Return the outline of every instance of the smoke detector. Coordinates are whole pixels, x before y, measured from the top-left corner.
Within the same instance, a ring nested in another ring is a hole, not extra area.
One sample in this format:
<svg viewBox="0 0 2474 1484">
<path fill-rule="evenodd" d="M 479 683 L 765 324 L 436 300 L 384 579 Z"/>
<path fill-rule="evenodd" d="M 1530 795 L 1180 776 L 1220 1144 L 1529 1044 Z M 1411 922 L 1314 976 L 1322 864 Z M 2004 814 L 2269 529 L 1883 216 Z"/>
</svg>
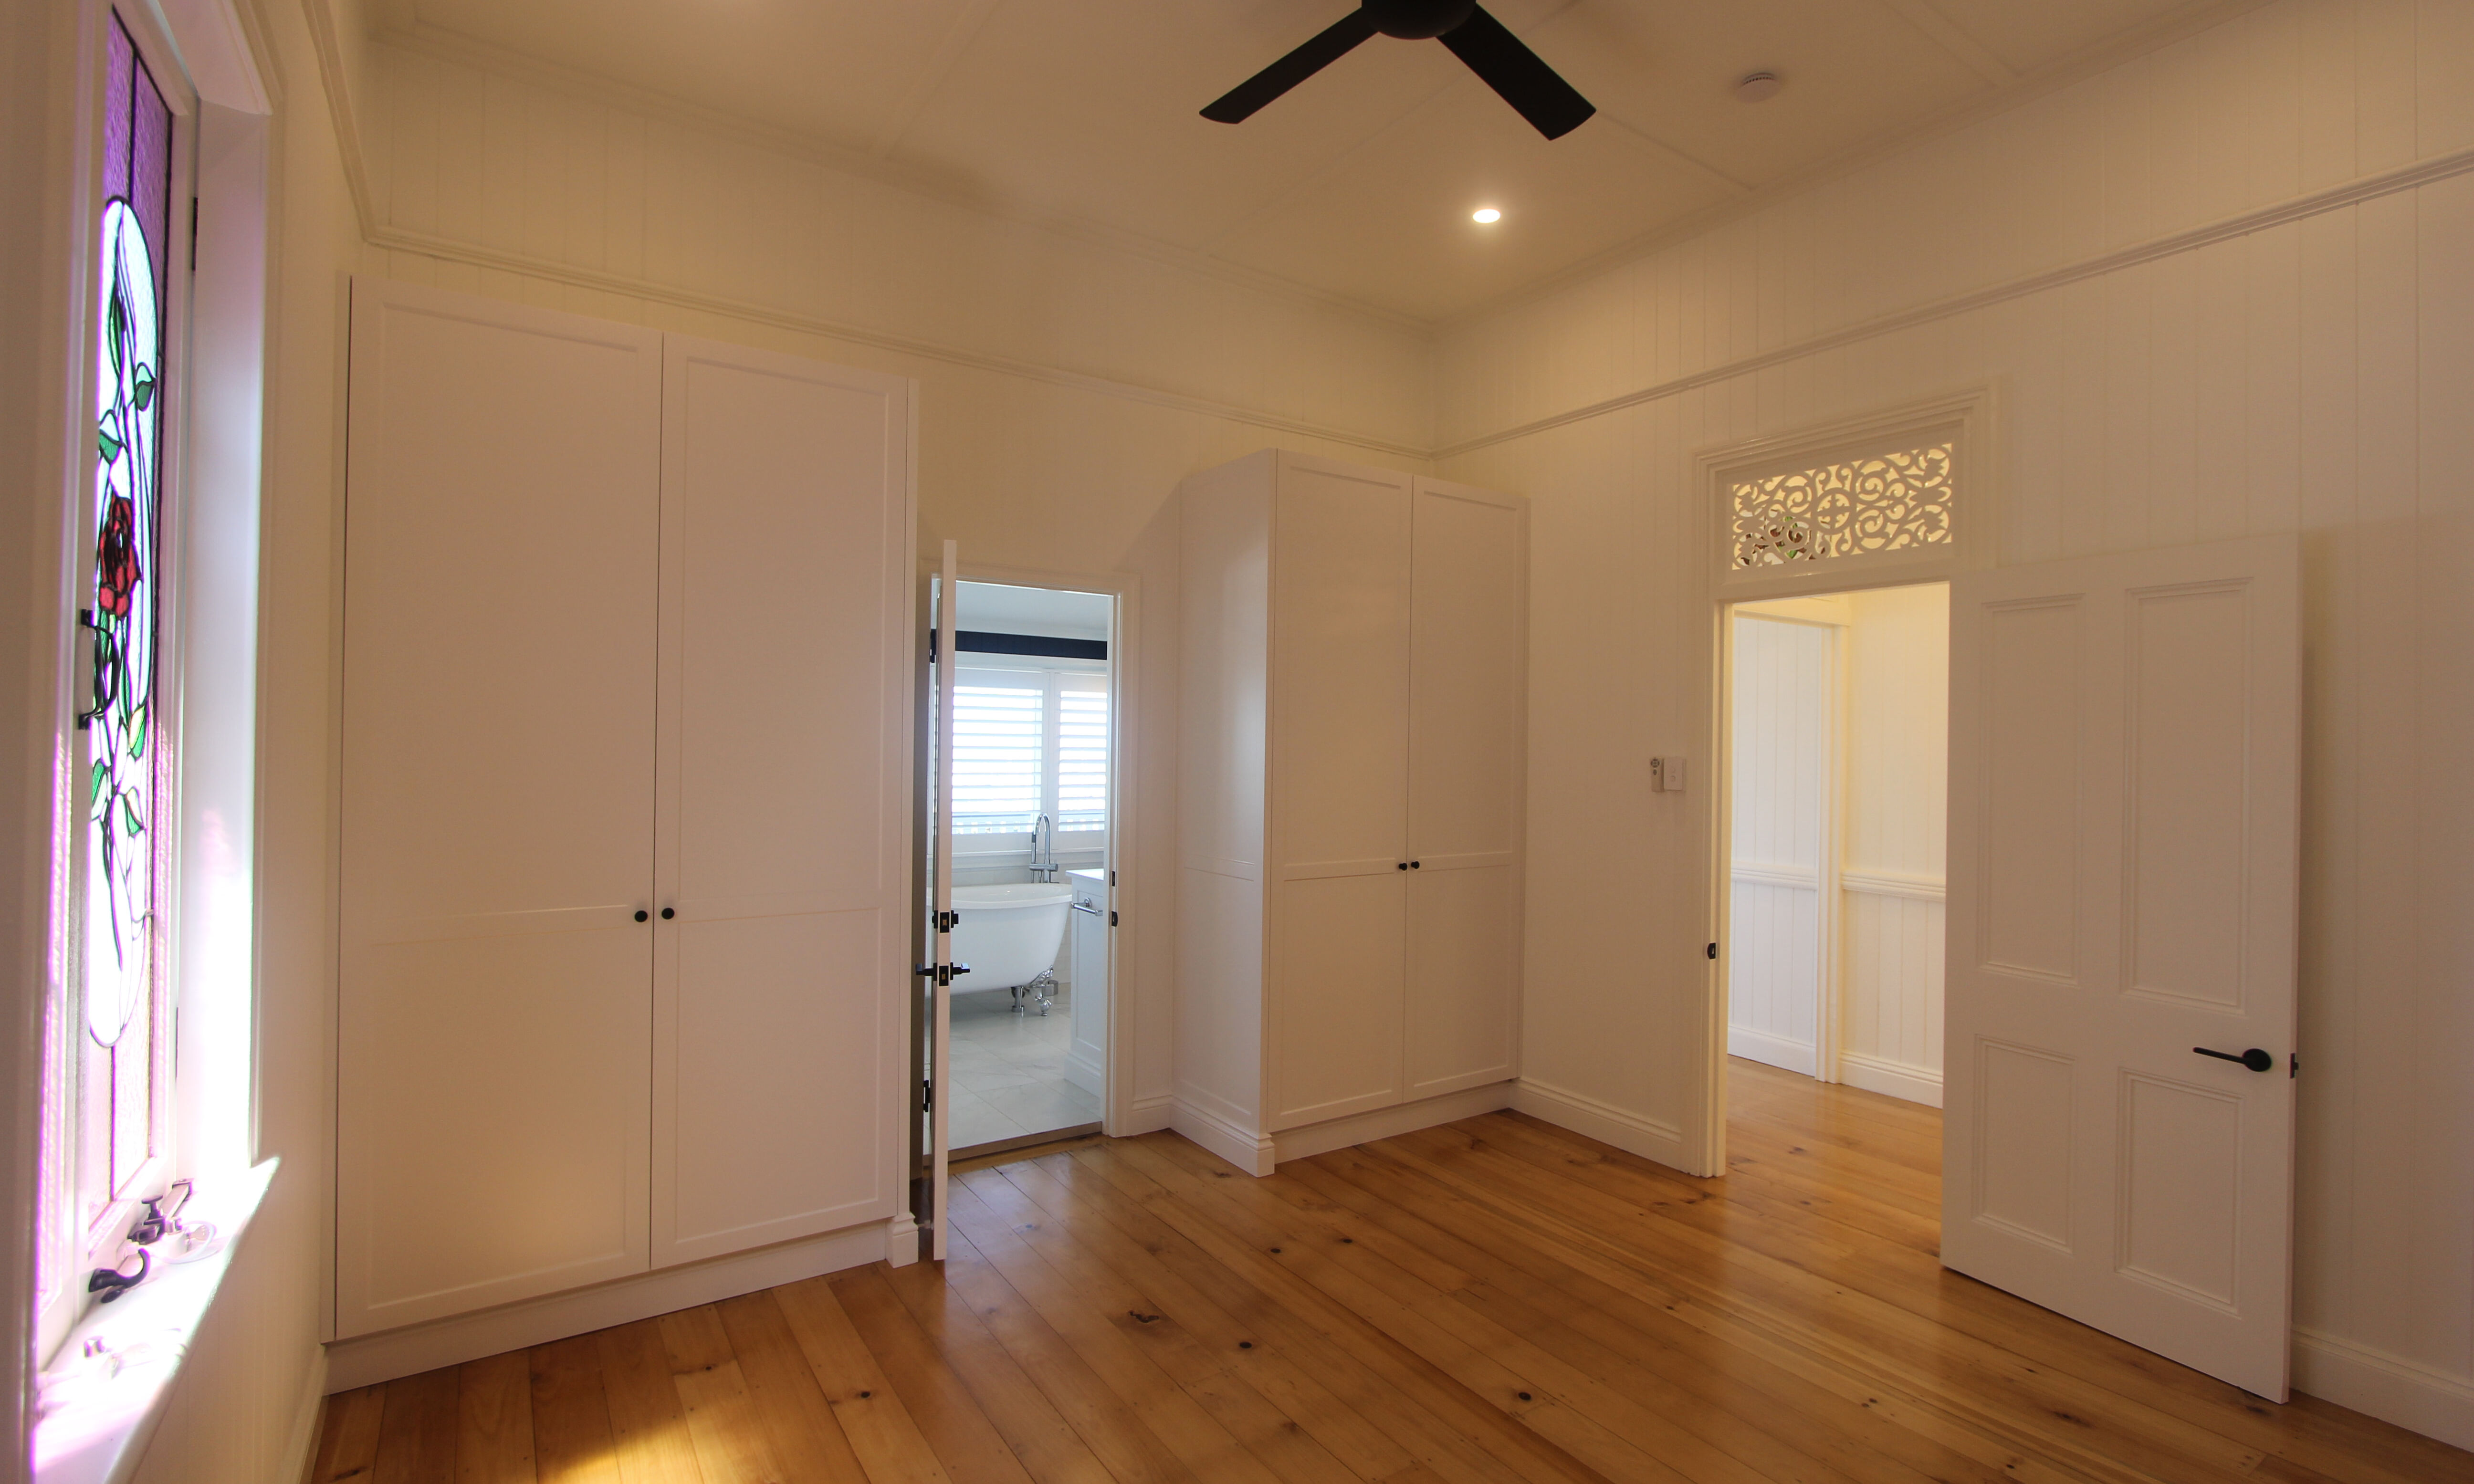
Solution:
<svg viewBox="0 0 2474 1484">
<path fill-rule="evenodd" d="M 1734 93 L 1739 101 L 1750 104 L 1764 102 L 1778 94 L 1784 85 L 1776 73 L 1768 71 L 1756 71 L 1742 78 L 1734 86 Z"/>
</svg>

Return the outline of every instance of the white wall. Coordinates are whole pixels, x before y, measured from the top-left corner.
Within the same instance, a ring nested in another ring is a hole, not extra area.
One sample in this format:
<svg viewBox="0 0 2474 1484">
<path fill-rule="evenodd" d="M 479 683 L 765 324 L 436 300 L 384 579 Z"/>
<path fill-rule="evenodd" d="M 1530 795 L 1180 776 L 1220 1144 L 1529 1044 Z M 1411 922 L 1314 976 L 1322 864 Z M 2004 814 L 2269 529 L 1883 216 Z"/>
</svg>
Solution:
<svg viewBox="0 0 2474 1484">
<path fill-rule="evenodd" d="M 1844 831 L 1841 854 L 1839 1081 L 1938 1107 L 1942 1058 L 1942 1014 L 1947 766 L 1948 587 L 1937 583 L 1848 594 Z"/>
<path fill-rule="evenodd" d="M 2008 564 L 2263 532 L 2303 532 L 2308 594 L 2297 1307 L 2302 1388 L 2474 1445 L 2474 919 L 2462 903 L 2474 871 L 2474 660 L 2462 617 L 2474 575 L 2474 9 L 2457 0 L 2280 0 L 2203 34 L 1449 334 L 1437 372 L 1445 474 L 1534 499 L 1534 584 L 1527 1075 L 1598 1107 L 1640 1147 L 1681 1149 L 1692 1130 L 1709 919 L 1707 794 L 1649 793 L 1639 754 L 1700 749 L 1711 639 L 1708 563 L 1695 539 L 1692 452 L 1988 380 L 1998 387 L 1999 559 Z M 1593 972 L 1609 957 L 1650 966 L 1620 982 Z"/>
<path fill-rule="evenodd" d="M 68 0 L 0 7 L 0 342 L 12 350 L 0 359 L 0 692 L 8 723 L 0 728 L 0 1291 L 9 1297 L 0 1318 L 0 1438 L 23 1440 L 32 1422 L 28 1361 L 35 1348 L 36 1196 L 41 1144 L 42 1012 L 52 983 L 54 882 L 66 864 L 57 841 L 71 835 L 69 795 L 57 763 L 67 700 L 69 577 L 62 528 L 86 438 L 72 412 L 68 368 L 79 275 L 68 204 L 77 104 L 77 14 Z M 26 1477 L 28 1448 L 0 1448 L 0 1482 Z"/>
<path fill-rule="evenodd" d="M 259 866 L 255 1092 L 251 1132 L 255 1156 L 284 1161 L 243 1242 L 174 1389 L 166 1415 L 135 1475 L 140 1484 L 266 1484 L 301 1468 L 325 1376 L 318 1338 L 327 1253 L 329 1076 L 325 1052 L 332 995 L 327 770 L 330 687 L 327 641 L 335 499 L 340 488 L 344 292 L 359 238 L 331 104 L 322 81 L 313 12 L 301 6 L 255 0 L 243 7 L 251 45 L 273 100 L 270 313 L 262 477 Z"/>
</svg>

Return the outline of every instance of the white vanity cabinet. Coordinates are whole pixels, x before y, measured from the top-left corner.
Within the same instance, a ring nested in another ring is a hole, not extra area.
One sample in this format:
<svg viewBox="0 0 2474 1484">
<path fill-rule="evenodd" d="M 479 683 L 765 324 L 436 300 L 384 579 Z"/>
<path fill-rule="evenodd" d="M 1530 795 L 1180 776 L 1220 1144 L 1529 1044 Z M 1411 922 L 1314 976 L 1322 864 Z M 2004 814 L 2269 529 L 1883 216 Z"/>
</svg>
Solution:
<svg viewBox="0 0 2474 1484">
<path fill-rule="evenodd" d="M 1098 868 L 1073 870 L 1065 873 L 1074 894 L 1070 917 L 1070 1035 L 1063 1074 L 1071 1083 L 1096 1097 L 1105 1099 L 1106 1032 L 1110 987 L 1110 925 L 1112 893 L 1107 885 L 1109 871 Z"/>
<path fill-rule="evenodd" d="M 1517 1074 L 1523 809 L 1527 505 L 1514 496 L 1277 450 L 1269 450 L 1190 478 L 1182 491 L 1178 1127 L 1238 1163 L 1265 1171 L 1277 1158 L 1466 1114 Z"/>
<path fill-rule="evenodd" d="M 335 1305 L 337 1337 L 359 1336 L 895 1217 L 903 1196 L 908 1088 L 912 384 L 905 379 L 412 285 L 362 280 L 353 284 L 342 682 Z"/>
</svg>

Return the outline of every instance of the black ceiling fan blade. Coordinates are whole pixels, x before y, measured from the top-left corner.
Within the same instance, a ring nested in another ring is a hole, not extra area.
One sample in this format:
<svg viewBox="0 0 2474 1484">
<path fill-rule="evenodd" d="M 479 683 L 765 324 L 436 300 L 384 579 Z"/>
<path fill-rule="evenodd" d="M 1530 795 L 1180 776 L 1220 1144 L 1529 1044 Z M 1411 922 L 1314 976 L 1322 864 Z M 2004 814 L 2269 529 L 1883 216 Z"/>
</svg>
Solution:
<svg viewBox="0 0 2474 1484">
<path fill-rule="evenodd" d="M 1347 15 L 1201 109 L 1201 117 L 1232 125 L 1246 118 L 1376 34 L 1376 27 L 1364 10 L 1352 10 Z"/>
<path fill-rule="evenodd" d="M 1464 22 L 1437 37 L 1549 140 L 1563 136 L 1593 115 L 1595 109 L 1501 23 L 1481 8 L 1475 8 Z"/>
</svg>

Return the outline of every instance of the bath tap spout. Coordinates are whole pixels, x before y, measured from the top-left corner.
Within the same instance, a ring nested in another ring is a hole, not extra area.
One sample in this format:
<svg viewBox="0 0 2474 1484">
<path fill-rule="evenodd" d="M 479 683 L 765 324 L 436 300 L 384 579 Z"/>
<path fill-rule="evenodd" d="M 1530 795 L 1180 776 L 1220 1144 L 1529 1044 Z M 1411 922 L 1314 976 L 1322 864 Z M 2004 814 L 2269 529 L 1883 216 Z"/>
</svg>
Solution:
<svg viewBox="0 0 2474 1484">
<path fill-rule="evenodd" d="M 1044 813 L 1038 815 L 1033 827 L 1030 869 L 1030 873 L 1035 880 L 1054 883 L 1057 867 L 1054 858 L 1054 825 L 1050 816 Z"/>
</svg>

